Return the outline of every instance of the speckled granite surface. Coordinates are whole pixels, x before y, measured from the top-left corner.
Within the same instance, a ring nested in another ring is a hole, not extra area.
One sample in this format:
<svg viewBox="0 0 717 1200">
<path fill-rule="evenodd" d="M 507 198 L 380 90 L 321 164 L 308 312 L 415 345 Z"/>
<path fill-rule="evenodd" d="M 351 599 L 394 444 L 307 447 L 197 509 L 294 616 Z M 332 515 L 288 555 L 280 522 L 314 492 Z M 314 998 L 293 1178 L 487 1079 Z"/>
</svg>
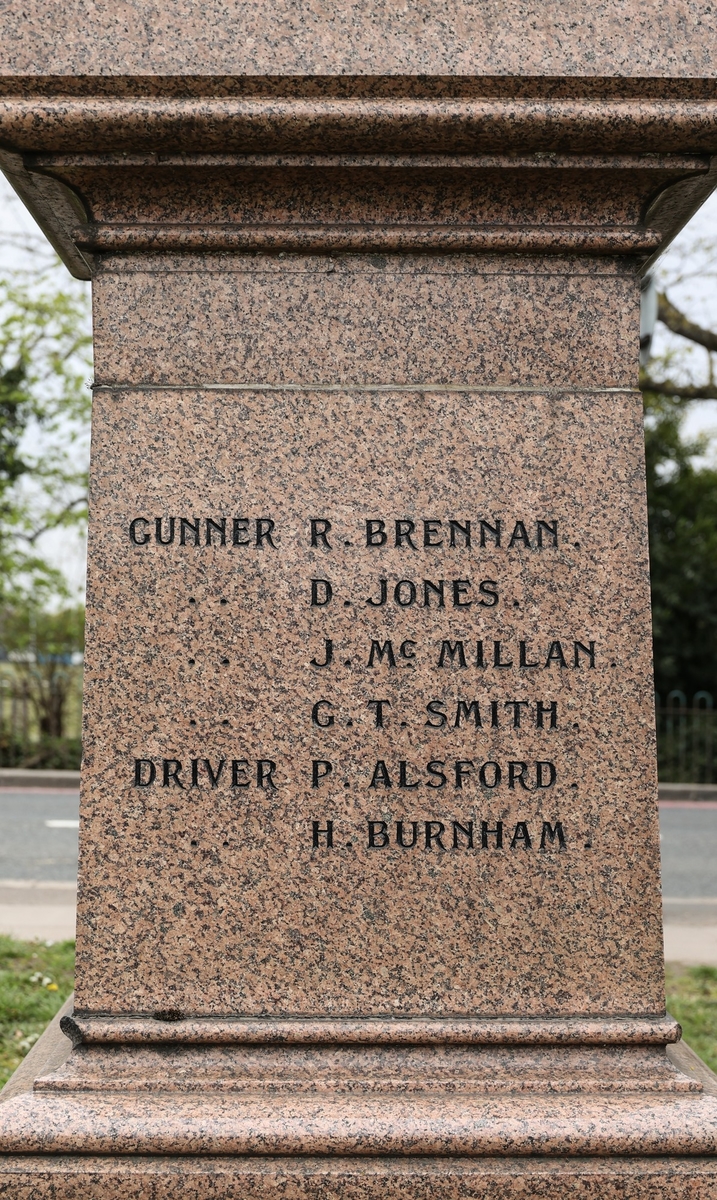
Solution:
<svg viewBox="0 0 717 1200">
<path fill-rule="evenodd" d="M 231 6 L 184 14 L 146 5 L 140 25 L 122 7 L 5 5 L 0 67 L 1 163 L 77 275 L 94 275 L 96 349 L 76 1008 L 62 1025 L 75 1047 L 66 1064 L 0 1106 L 0 1194 L 30 1200 L 209 1197 L 369 1200 L 386 1197 L 702 1200 L 717 1195 L 717 1099 L 696 1074 L 684 1075 L 665 1053 L 680 1031 L 664 1012 L 641 404 L 637 383 L 639 271 L 714 184 L 717 96 L 697 5 L 605 6 L 577 21 L 553 9 L 397 11 L 347 6 L 334 12 Z"/>
<path fill-rule="evenodd" d="M 590 1158 L 569 1161 L 536 1157 L 529 1160 L 405 1158 L 348 1159 L 203 1159 L 198 1157 L 145 1159 L 78 1157 L 66 1160 L 29 1156 L 18 1160 L 0 1176 L 0 1195 L 17 1200 L 37 1200 L 38 1195 L 53 1200 L 85 1200 L 89 1196 L 112 1200 L 172 1200 L 179 1195 L 190 1200 L 263 1200 L 276 1197 L 286 1200 L 364 1200 L 368 1197 L 390 1197 L 394 1200 L 510 1200 L 517 1196 L 538 1200 L 562 1200 L 574 1194 L 586 1200 L 711 1200 L 717 1193 L 717 1162 L 712 1157 L 689 1161 L 670 1158 Z"/>
<path fill-rule="evenodd" d="M 652 1013 L 660 1010 L 662 959 L 649 678 L 648 601 L 640 474 L 632 452 L 640 432 L 641 398 L 632 392 L 352 391 L 100 390 L 96 393 L 86 694 L 88 702 L 78 923 L 77 1009 L 90 1013 L 174 1009 L 193 1014 L 495 1014 Z M 383 519 L 392 534 L 396 516 L 417 522 L 416 546 L 366 547 L 366 520 Z M 451 545 L 451 519 L 472 522 L 477 546 Z M 480 545 L 480 519 L 501 523 L 501 546 Z M 326 546 L 311 547 L 310 514 L 331 524 Z M 313 844 L 313 822 L 323 829 L 332 821 L 334 847 Z M 202 929 L 202 954 L 187 958 L 187 931 Z M 206 518 L 230 522 L 228 540 L 215 530 L 206 546 Z M 273 521 L 272 542 L 256 546 L 257 521 Z M 566 843 L 544 839 L 544 824 L 560 821 Z M 238 513 L 246 546 L 231 547 L 231 526 Z M 434 522 L 434 547 L 422 546 L 423 516 Z M 257 783 L 260 762 L 274 764 L 271 786 Z M 200 546 L 181 518 L 201 521 Z M 163 515 L 162 534 L 172 545 L 157 544 L 155 518 Z M 417 425 L 426 432 L 417 445 L 408 432 Z"/>
<path fill-rule="evenodd" d="M 0 72 L 17 75 L 166 75 L 318 75 L 335 74 L 460 76 L 493 75 L 714 77 L 714 8 L 705 0 L 653 0 L 639 5 L 635 0 L 610 0 L 580 11 L 557 0 L 542 4 L 513 1 L 507 6 L 494 0 L 477 6 L 462 0 L 417 3 L 400 8 L 375 0 L 372 4 L 346 3 L 328 8 L 317 0 L 250 3 L 245 0 L 208 0 L 199 7 L 178 8 L 167 0 L 137 4 L 124 0 L 64 0 L 56 5 L 37 0 L 5 0 L 2 7 L 3 31 Z"/>
</svg>

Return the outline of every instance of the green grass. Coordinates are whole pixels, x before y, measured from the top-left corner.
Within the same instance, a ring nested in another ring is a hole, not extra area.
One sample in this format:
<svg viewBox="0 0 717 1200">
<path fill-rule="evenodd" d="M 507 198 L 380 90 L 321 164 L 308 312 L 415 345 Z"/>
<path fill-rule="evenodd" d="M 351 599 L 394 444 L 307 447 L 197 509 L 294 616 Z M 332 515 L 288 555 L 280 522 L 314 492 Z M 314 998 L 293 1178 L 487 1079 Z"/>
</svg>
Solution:
<svg viewBox="0 0 717 1200">
<path fill-rule="evenodd" d="M 681 967 L 668 965 L 666 978 L 667 1010 L 682 1025 L 684 1039 L 712 1070 L 717 1072 L 717 967 Z"/>
<path fill-rule="evenodd" d="M 0 934 L 0 1087 L 4 1084 L 62 1005 L 73 988 L 75 946 L 73 940 L 51 944 L 43 942 L 20 942 Z"/>
</svg>

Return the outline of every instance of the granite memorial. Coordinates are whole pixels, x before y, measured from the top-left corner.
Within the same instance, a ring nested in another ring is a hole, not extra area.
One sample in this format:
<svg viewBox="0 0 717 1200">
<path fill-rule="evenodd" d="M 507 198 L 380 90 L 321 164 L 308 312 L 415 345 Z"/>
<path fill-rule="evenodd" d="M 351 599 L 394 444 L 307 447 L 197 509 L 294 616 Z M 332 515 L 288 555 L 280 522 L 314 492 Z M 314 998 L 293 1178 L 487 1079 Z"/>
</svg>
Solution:
<svg viewBox="0 0 717 1200">
<path fill-rule="evenodd" d="M 392 9 L 376 2 L 173 5 L 9 0 L 0 7 L 0 156 L 3 168 L 73 273 L 93 280 L 95 365 L 76 996 L 63 1024 L 69 1055 L 0 1105 L 0 1195 L 19 1200 L 229 1200 L 497 1200 L 508 1197 L 697 1200 L 717 1196 L 717 1094 L 675 1065 L 679 1028 L 665 1012 L 641 398 L 637 385 L 641 274 L 717 183 L 715 11 L 702 0 L 574 6 L 451 2 Z"/>
</svg>

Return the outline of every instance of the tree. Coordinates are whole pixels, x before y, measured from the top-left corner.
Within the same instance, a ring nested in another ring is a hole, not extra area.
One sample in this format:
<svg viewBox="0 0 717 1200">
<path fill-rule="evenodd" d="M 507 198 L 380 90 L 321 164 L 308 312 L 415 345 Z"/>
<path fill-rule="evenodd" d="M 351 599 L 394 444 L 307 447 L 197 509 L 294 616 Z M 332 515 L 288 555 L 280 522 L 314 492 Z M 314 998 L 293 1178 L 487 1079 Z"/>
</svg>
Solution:
<svg viewBox="0 0 717 1200">
<path fill-rule="evenodd" d="M 707 361 L 709 377 L 705 384 L 683 383 L 666 378 L 659 379 L 654 377 L 654 367 L 658 365 L 667 365 L 670 356 L 666 356 L 659 362 L 652 362 L 648 365 L 653 368 L 644 372 L 641 381 L 642 390 L 648 394 L 665 396 L 675 401 L 687 403 L 699 400 L 717 400 L 717 383 L 715 379 L 713 353 L 717 352 L 717 333 L 703 328 L 683 314 L 669 299 L 665 292 L 657 292 L 657 318 L 673 333 L 685 339 L 694 345 L 704 347 L 708 352 Z"/>
<path fill-rule="evenodd" d="M 0 611 L 0 641 L 9 657 L 21 686 L 33 709 L 39 733 L 39 744 L 24 765 L 58 765 L 59 744 L 66 738 L 66 722 L 68 703 L 78 688 L 78 672 L 84 637 L 84 608 L 80 604 L 52 612 L 28 601 L 26 596 L 22 604 L 9 605 Z"/>
<path fill-rule="evenodd" d="M 644 401 L 656 691 L 664 701 L 671 690 L 679 689 L 690 699 L 697 691 L 708 690 L 717 697 L 717 470 L 699 461 L 709 450 L 709 438 L 686 439 L 682 430 L 686 414 L 695 402 L 717 398 L 713 355 L 717 350 L 717 334 L 692 320 L 676 306 L 664 289 L 657 295 L 657 319 L 678 340 L 647 362 L 641 377 Z M 708 360 L 702 380 L 694 349 Z M 702 246 L 701 260 L 705 264 L 714 253 L 710 247 Z M 680 342 L 689 353 L 680 353 Z"/>
<path fill-rule="evenodd" d="M 683 414 L 673 399 L 646 394 L 646 448 L 653 618 L 653 638 L 656 689 L 663 700 L 674 688 L 682 691 L 690 698 L 703 688 L 717 696 L 717 471 L 708 467 L 696 468 L 693 458 L 705 449 L 704 443 L 683 441 L 680 430 Z"/>
<path fill-rule="evenodd" d="M 0 762 L 4 765 L 79 767 L 80 741 L 67 736 L 68 707 L 79 702 L 84 621 L 83 607 L 72 601 L 72 589 L 62 571 L 48 563 L 44 535 L 58 528 L 75 526 L 82 532 L 86 517 L 90 393 L 87 386 L 91 342 L 88 288 L 71 280 L 39 235 L 0 234 L 0 252 L 26 269 L 0 272 L 0 653 L 3 691 L 0 712 Z M 30 706 L 37 741 L 27 746 L 25 713 Z"/>
<path fill-rule="evenodd" d="M 23 590 L 36 596 L 67 593 L 60 572 L 49 567 L 38 548 L 39 539 L 50 529 L 85 521 L 87 480 L 85 456 L 77 450 L 89 427 L 90 397 L 86 385 L 91 340 L 86 295 L 73 287 L 58 286 L 52 271 L 43 270 L 30 277 L 0 277 L 0 600 Z"/>
</svg>

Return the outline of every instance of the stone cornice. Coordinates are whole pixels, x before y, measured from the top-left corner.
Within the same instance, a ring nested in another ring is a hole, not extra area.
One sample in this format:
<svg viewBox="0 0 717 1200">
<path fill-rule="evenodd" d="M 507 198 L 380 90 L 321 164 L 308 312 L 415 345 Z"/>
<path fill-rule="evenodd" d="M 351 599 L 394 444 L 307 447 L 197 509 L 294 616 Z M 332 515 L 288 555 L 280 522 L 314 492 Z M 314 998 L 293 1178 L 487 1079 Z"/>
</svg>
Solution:
<svg viewBox="0 0 717 1200">
<path fill-rule="evenodd" d="M 709 156 L 717 151 L 717 98 L 701 83 L 680 94 L 674 84 L 638 88 L 630 80 L 622 97 L 612 83 L 603 96 L 595 86 L 584 95 L 546 94 L 545 85 L 496 87 L 494 95 L 378 95 L 357 84 L 358 94 L 326 94 L 326 82 L 311 95 L 304 80 L 292 96 L 287 79 L 275 85 L 284 94 L 235 93 L 226 84 L 212 92 L 148 87 L 131 94 L 8 91 L 7 79 L 0 100 L 1 165 L 74 273 L 89 278 L 94 255 L 110 252 L 173 251 L 550 253 L 655 256 L 715 186 Z M 420 94 L 435 89 L 437 81 L 415 85 Z"/>
</svg>

